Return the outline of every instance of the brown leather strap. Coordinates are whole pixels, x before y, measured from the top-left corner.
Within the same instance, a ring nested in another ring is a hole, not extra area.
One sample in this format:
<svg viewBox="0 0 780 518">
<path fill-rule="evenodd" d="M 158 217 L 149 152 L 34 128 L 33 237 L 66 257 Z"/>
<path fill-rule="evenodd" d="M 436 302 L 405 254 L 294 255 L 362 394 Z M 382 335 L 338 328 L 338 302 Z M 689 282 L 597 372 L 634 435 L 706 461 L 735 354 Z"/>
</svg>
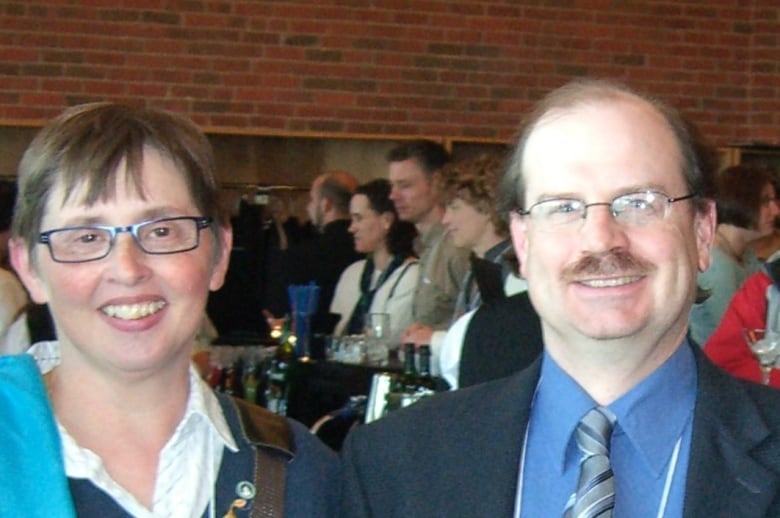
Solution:
<svg viewBox="0 0 780 518">
<path fill-rule="evenodd" d="M 251 518 L 284 518 L 284 501 L 286 466 L 287 460 L 279 454 L 275 454 L 257 447 L 256 451 L 255 474 L 255 484 L 257 492 L 251 511 Z"/>
<path fill-rule="evenodd" d="M 245 435 L 255 446 L 255 467 L 254 480 L 256 491 L 250 514 L 252 518 L 283 518 L 286 474 L 287 463 L 293 455 L 293 443 L 292 432 L 286 419 L 241 400 L 233 399 Z"/>
</svg>

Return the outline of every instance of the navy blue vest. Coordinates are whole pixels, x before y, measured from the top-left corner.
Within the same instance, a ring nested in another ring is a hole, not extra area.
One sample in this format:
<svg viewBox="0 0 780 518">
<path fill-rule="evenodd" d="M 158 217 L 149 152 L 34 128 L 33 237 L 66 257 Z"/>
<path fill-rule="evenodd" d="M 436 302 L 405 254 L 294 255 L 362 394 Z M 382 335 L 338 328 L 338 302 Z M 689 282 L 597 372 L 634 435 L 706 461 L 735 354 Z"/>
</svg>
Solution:
<svg viewBox="0 0 780 518">
<path fill-rule="evenodd" d="M 255 460 L 256 446 L 262 447 L 264 452 L 274 455 L 283 455 L 286 459 L 292 456 L 290 449 L 292 443 L 291 432 L 285 420 L 261 408 L 219 393 L 217 395 L 228 425 L 239 448 L 237 452 L 224 448 L 215 490 L 216 500 L 216 516 L 223 517 L 237 498 L 241 498 L 238 491 L 239 485 L 248 482 L 255 485 Z M 70 489 L 78 516 L 90 518 L 133 518 L 130 514 L 123 510 L 112 498 L 86 479 L 69 478 Z M 233 508 L 236 518 L 250 517 L 251 501 L 244 509 Z M 208 515 L 208 507 L 203 514 L 204 518 Z"/>
</svg>

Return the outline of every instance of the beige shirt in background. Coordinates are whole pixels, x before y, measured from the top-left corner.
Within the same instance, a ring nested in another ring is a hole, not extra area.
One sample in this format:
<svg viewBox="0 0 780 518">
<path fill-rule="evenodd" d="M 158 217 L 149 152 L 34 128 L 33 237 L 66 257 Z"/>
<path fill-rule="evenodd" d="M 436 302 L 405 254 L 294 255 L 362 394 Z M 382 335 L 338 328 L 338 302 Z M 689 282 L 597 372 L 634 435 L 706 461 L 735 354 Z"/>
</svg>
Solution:
<svg viewBox="0 0 780 518">
<path fill-rule="evenodd" d="M 427 232 L 419 237 L 417 251 L 420 255 L 420 275 L 414 295 L 412 314 L 414 322 L 439 330 L 444 330 L 450 324 L 461 284 L 469 267 L 469 249 L 455 247 L 442 223 L 437 223 Z"/>
</svg>

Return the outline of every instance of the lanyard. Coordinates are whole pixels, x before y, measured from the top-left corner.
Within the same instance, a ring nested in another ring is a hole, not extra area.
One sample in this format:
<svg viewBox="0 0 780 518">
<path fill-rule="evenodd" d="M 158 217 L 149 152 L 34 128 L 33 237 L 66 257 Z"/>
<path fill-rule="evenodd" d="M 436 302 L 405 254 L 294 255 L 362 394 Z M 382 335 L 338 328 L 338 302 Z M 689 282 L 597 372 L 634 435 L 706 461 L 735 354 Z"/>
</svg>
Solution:
<svg viewBox="0 0 780 518">
<path fill-rule="evenodd" d="M 663 491 L 661 497 L 657 514 L 657 518 L 661 518 L 665 515 L 672 484 L 678 461 L 682 441 L 684 430 L 676 442 L 669 465 Z M 520 470 L 516 501 L 515 506 L 514 518 L 521 518 L 522 508 L 522 501 L 525 461 L 530 423 L 526 428 L 524 436 L 523 445 L 520 462 Z"/>
</svg>

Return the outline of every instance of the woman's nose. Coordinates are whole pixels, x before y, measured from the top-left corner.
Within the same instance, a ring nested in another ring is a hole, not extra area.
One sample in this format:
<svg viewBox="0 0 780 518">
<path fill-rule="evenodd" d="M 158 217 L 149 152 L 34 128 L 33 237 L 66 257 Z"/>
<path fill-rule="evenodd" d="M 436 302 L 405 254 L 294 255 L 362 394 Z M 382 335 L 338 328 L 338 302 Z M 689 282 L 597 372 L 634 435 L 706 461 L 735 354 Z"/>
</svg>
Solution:
<svg viewBox="0 0 780 518">
<path fill-rule="evenodd" d="M 141 248 L 132 235 L 128 234 L 117 234 L 114 244 L 107 258 L 111 262 L 113 275 L 116 279 L 126 283 L 132 284 L 148 276 L 150 271 L 146 261 L 149 256 Z"/>
</svg>

